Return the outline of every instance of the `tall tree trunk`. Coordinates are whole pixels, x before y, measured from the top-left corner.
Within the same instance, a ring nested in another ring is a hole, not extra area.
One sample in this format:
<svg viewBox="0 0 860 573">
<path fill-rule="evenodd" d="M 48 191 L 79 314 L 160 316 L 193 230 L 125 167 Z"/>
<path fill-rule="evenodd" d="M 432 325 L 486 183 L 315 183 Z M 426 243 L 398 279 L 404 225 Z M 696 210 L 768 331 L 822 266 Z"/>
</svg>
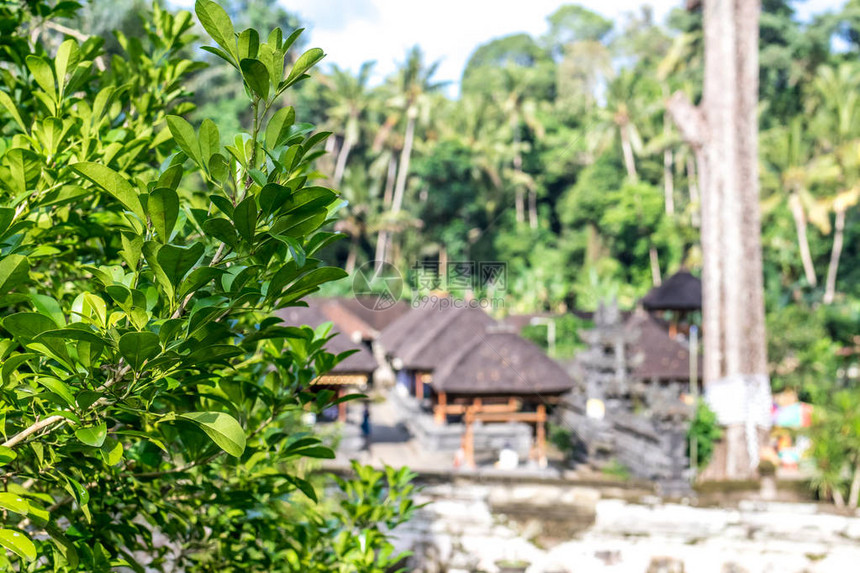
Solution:
<svg viewBox="0 0 860 573">
<path fill-rule="evenodd" d="M 842 492 L 838 489 L 838 485 L 832 487 L 832 496 L 834 500 L 834 504 L 839 508 L 843 508 L 847 506 Z"/>
<path fill-rule="evenodd" d="M 662 282 L 661 273 L 659 262 L 658 253 L 656 247 L 652 244 L 649 249 L 649 254 L 652 278 L 652 282 L 653 286 L 660 286 Z"/>
<path fill-rule="evenodd" d="M 338 188 L 342 180 L 349 155 L 353 144 L 352 138 L 347 136 L 344 141 L 343 145 L 337 157 L 337 161 L 335 167 L 333 177 L 333 187 Z"/>
<path fill-rule="evenodd" d="M 855 464 L 852 481 L 850 486 L 848 503 L 848 507 L 852 509 L 857 508 L 858 501 L 860 501 L 860 464 Z"/>
<path fill-rule="evenodd" d="M 690 156 L 686 162 L 686 172 L 688 180 L 688 185 L 689 199 L 691 203 L 696 206 L 691 215 L 691 224 L 695 229 L 701 226 L 701 210 L 699 189 L 694 157 Z"/>
<path fill-rule="evenodd" d="M 839 263 L 843 246 L 845 221 L 845 209 L 840 208 L 836 210 L 834 239 L 832 247 L 830 260 L 827 274 L 825 290 L 823 301 L 826 304 L 832 304 L 835 298 L 836 290 L 836 281 Z"/>
<path fill-rule="evenodd" d="M 674 195 L 673 157 L 673 151 L 667 148 L 664 152 L 663 157 L 664 195 L 665 210 L 666 214 L 671 216 L 675 214 Z"/>
<path fill-rule="evenodd" d="M 804 272 L 808 283 L 813 287 L 817 286 L 817 280 L 810 251 L 807 233 L 807 222 L 804 209 L 798 194 L 793 191 L 789 198 L 789 205 L 795 223 L 799 249 Z"/>
<path fill-rule="evenodd" d="M 765 430 L 769 426 L 771 399 L 767 371 L 759 201 L 757 109 L 758 77 L 759 0 L 704 0 L 705 74 L 702 104 L 696 109 L 682 93 L 674 94 L 669 103 L 669 110 L 685 138 L 696 151 L 702 195 L 703 304 L 704 376 L 706 397 L 726 430 L 724 442 L 719 446 L 725 449 L 723 467 L 714 468 L 714 473 L 724 479 L 743 479 L 754 475 Z"/>
<path fill-rule="evenodd" d="M 403 146 L 399 162 L 399 167 L 396 179 L 390 213 L 395 216 L 401 211 L 408 177 L 412 149 L 414 144 L 415 127 L 417 115 L 417 109 L 410 105 L 407 111 L 407 123 Z M 377 246 L 376 266 L 378 270 L 386 258 L 393 235 L 387 231 L 382 231 Z"/>
<path fill-rule="evenodd" d="M 320 166 L 324 172 L 332 172 L 339 156 L 339 148 L 336 137 L 330 137 L 326 139 L 324 148 L 326 152 L 322 159 L 323 165 Z"/>
<path fill-rule="evenodd" d="M 518 180 L 515 184 L 515 197 L 516 223 L 523 223 L 525 219 L 525 210 L 523 189 L 521 184 Z M 520 140 L 519 127 L 515 125 L 514 132 L 514 151 L 513 166 L 515 171 L 518 175 L 522 174 L 522 156 L 519 148 Z"/>
<path fill-rule="evenodd" d="M 628 123 L 623 123 L 619 128 L 621 140 L 623 156 L 628 178 L 633 182 L 638 181 L 638 175 L 636 170 L 635 161 L 630 135 L 630 128 Z"/>
<path fill-rule="evenodd" d="M 397 172 L 397 160 L 392 156 L 389 161 L 387 173 L 387 177 L 383 197 L 383 206 L 390 207 L 392 203 L 396 172 Z M 389 237 L 389 233 L 387 229 L 381 228 L 378 234 L 374 258 L 375 264 L 375 270 L 378 272 L 385 261 L 385 257 L 387 252 Z"/>
<path fill-rule="evenodd" d="M 383 195 L 383 207 L 390 208 L 393 198 L 393 193 L 397 168 L 397 162 L 393 154 L 389 161 L 387 172 L 386 182 Z"/>
<path fill-rule="evenodd" d="M 448 292 L 448 253 L 446 245 L 443 243 L 440 247 L 438 260 L 439 264 L 440 288 L 444 291 Z"/>
<path fill-rule="evenodd" d="M 355 268 L 357 258 L 358 244 L 358 234 L 353 234 L 350 239 L 350 245 L 347 258 L 344 269 L 348 274 L 352 274 Z"/>
<path fill-rule="evenodd" d="M 536 191 L 533 189 L 529 189 L 529 221 L 531 229 L 537 229 L 539 221 L 538 220 L 537 204 Z"/>
<path fill-rule="evenodd" d="M 395 215 L 401 212 L 409 170 L 411 155 L 414 142 L 415 127 L 417 115 L 417 110 L 411 105 L 407 111 L 407 125 L 404 140 L 404 144 L 401 154 L 399 164 L 399 169 L 395 186 L 391 212 Z"/>
<path fill-rule="evenodd" d="M 674 173 L 673 169 L 674 157 L 673 151 L 668 144 L 671 131 L 671 119 L 668 112 L 663 114 L 663 133 L 666 147 L 663 153 L 664 204 L 666 214 L 671 216 L 675 214 L 674 193 Z M 661 83 L 661 90 L 664 98 L 668 97 L 668 88 L 665 83 Z"/>
<path fill-rule="evenodd" d="M 389 234 L 387 230 L 383 229 L 379 232 L 376 246 L 374 260 L 374 267 L 376 272 L 379 272 L 384 264 L 388 246 Z"/>
</svg>

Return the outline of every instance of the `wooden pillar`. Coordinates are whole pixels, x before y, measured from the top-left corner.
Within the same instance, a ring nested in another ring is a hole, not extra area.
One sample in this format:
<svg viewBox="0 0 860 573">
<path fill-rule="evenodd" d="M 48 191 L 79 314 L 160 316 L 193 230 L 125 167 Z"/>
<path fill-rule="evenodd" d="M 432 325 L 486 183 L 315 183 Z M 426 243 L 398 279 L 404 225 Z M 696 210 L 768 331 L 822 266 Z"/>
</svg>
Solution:
<svg viewBox="0 0 860 573">
<path fill-rule="evenodd" d="M 537 407 L 536 441 L 539 462 L 542 467 L 544 465 L 546 457 L 546 431 L 545 427 L 546 417 L 546 409 L 545 405 L 541 403 Z"/>
<path fill-rule="evenodd" d="M 475 413 L 476 412 L 480 412 L 483 408 L 482 398 L 478 397 L 473 400 L 473 405 Z"/>
<path fill-rule="evenodd" d="M 510 410 L 512 411 L 516 411 L 516 398 L 514 397 L 510 397 L 508 401 L 508 405 Z"/>
<path fill-rule="evenodd" d="M 438 425 L 444 424 L 446 420 L 447 400 L 447 396 L 445 392 L 438 392 L 437 403 L 434 410 L 434 420 Z"/>
<path fill-rule="evenodd" d="M 476 467 L 474 455 L 474 430 L 473 426 L 474 418 L 474 413 L 473 406 L 467 406 L 464 418 L 465 425 L 464 438 L 464 465 L 472 469 Z"/>
<path fill-rule="evenodd" d="M 347 402 L 340 402 L 338 405 L 338 421 L 344 423 L 347 419 Z M 337 395 L 338 399 L 342 398 L 345 393 L 344 387 L 339 387 L 337 391 Z"/>
<path fill-rule="evenodd" d="M 420 402 L 424 397 L 424 374 L 416 374 L 416 382 L 415 393 L 416 397 Z"/>
</svg>

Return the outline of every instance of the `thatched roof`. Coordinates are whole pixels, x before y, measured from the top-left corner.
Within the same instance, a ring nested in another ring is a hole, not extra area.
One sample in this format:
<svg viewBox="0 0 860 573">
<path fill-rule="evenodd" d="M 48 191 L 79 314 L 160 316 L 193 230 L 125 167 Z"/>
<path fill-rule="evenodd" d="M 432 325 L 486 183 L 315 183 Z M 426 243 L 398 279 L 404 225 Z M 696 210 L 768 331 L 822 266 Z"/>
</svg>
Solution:
<svg viewBox="0 0 860 573">
<path fill-rule="evenodd" d="M 356 342 L 347 334 L 342 332 L 334 323 L 329 334 L 336 334 L 326 345 L 326 350 L 332 354 L 339 354 L 346 351 L 358 349 L 358 351 L 337 364 L 332 370 L 332 374 L 345 374 L 354 373 L 371 375 L 379 366 L 372 354 L 360 341 Z M 286 325 L 293 326 L 305 325 L 315 328 L 324 323 L 333 321 L 327 317 L 318 303 L 308 300 L 309 307 L 290 307 L 278 310 L 273 314 L 283 320 Z"/>
<path fill-rule="evenodd" d="M 670 337 L 666 325 L 644 312 L 638 311 L 625 323 L 625 327 L 631 334 L 630 360 L 635 364 L 630 376 L 640 380 L 689 381 L 690 377 L 689 350 L 688 346 Z M 701 374 L 701 356 L 698 361 L 698 369 Z"/>
<path fill-rule="evenodd" d="M 350 339 L 371 340 L 375 339 L 378 333 L 373 327 L 349 310 L 342 304 L 340 299 L 313 299 L 313 302 L 326 317 L 330 321 L 334 324 L 340 332 L 349 335 Z"/>
<path fill-rule="evenodd" d="M 377 335 L 389 325 L 410 310 L 410 305 L 405 301 L 401 300 L 392 304 L 377 295 L 362 295 L 354 297 L 341 297 L 330 299 L 343 307 L 376 331 Z"/>
<path fill-rule="evenodd" d="M 497 323 L 480 308 L 456 308 L 448 307 L 429 314 L 418 326 L 407 341 L 399 347 L 396 355 L 407 369 L 430 372 L 437 368 L 441 361 L 482 336 L 487 328 L 493 326 Z"/>
<path fill-rule="evenodd" d="M 540 348 L 509 330 L 489 329 L 480 336 L 476 337 L 442 362 L 434 372 L 432 383 L 434 390 L 451 394 L 525 396 L 555 395 L 569 391 L 575 384 L 561 366 L 547 356 Z"/>
<path fill-rule="evenodd" d="M 661 286 L 653 288 L 641 301 L 643 307 L 647 310 L 670 310 L 693 311 L 702 309 L 702 287 L 701 280 L 687 271 L 683 270 L 671 276 L 664 281 Z"/>
<path fill-rule="evenodd" d="M 433 299 L 432 303 L 424 304 L 411 308 L 385 327 L 376 340 L 382 347 L 388 356 L 399 356 L 401 347 L 409 342 L 417 333 L 422 331 L 424 323 L 444 311 L 442 306 L 449 306 L 441 304 L 444 299 Z"/>
</svg>

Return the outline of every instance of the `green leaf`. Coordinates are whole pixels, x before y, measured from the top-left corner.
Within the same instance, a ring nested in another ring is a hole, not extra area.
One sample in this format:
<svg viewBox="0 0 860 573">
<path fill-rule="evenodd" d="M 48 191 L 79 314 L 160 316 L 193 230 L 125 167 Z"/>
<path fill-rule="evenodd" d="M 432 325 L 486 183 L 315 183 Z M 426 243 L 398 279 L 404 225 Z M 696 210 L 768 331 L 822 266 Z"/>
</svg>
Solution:
<svg viewBox="0 0 860 573">
<path fill-rule="evenodd" d="M 123 246 L 123 250 L 121 252 L 122 257 L 130 269 L 136 269 L 140 258 L 144 240 L 144 236 L 121 233 L 121 242 Z"/>
<path fill-rule="evenodd" d="M 102 337 L 90 330 L 84 325 L 80 323 L 74 323 L 84 327 L 72 327 L 49 330 L 39 334 L 34 340 L 41 341 L 42 338 L 59 338 L 65 340 L 71 340 L 82 341 L 100 345 L 112 346 L 111 340 Z"/>
<path fill-rule="evenodd" d="M 103 422 L 94 427 L 80 428 L 75 431 L 76 437 L 83 443 L 89 446 L 100 448 L 104 443 L 107 436 L 107 425 Z"/>
<path fill-rule="evenodd" d="M 65 317 L 59 304 L 55 299 L 49 296 L 36 294 L 31 294 L 30 297 L 36 309 L 39 313 L 49 317 L 55 322 L 57 326 L 61 327 L 65 326 L 66 322 Z"/>
<path fill-rule="evenodd" d="M 201 124 L 199 132 L 199 144 L 203 161 L 207 164 L 203 167 L 210 165 L 210 160 L 213 155 L 219 152 L 221 147 L 220 136 L 217 126 L 210 118 L 205 118 Z"/>
<path fill-rule="evenodd" d="M 0 294 L 6 294 L 29 279 L 29 260 L 25 256 L 13 254 L 0 259 Z"/>
<path fill-rule="evenodd" d="M 145 214 L 136 191 L 126 179 L 112 169 L 104 165 L 88 162 L 82 162 L 72 165 L 74 169 L 83 176 L 96 184 L 119 201 L 128 209 L 138 216 L 141 220 L 145 220 Z"/>
<path fill-rule="evenodd" d="M 0 545 L 25 559 L 31 561 L 35 560 L 37 555 L 35 546 L 29 538 L 22 532 L 16 530 L 6 529 L 0 529 Z"/>
<path fill-rule="evenodd" d="M 349 275 L 343 269 L 336 267 L 322 267 L 313 270 L 304 275 L 291 285 L 289 289 L 299 289 L 303 290 L 308 288 L 312 288 L 324 283 L 344 278 Z"/>
<path fill-rule="evenodd" d="M 49 63 L 44 59 L 40 57 L 29 54 L 26 58 L 26 64 L 36 82 L 49 97 L 55 102 L 58 100 L 54 77 L 54 73 Z"/>
<path fill-rule="evenodd" d="M 232 66 L 238 69 L 237 65 L 234 58 L 229 54 L 223 50 L 217 47 L 211 46 L 202 46 L 201 49 L 208 52 L 213 54 L 224 60 Z"/>
<path fill-rule="evenodd" d="M 209 197 L 212 203 L 223 213 L 232 218 L 233 214 L 235 208 L 228 198 L 215 194 L 210 194 Z"/>
<path fill-rule="evenodd" d="M 231 247 L 235 248 L 238 243 L 238 236 L 232 223 L 225 218 L 215 217 L 204 222 L 203 227 L 203 231 L 222 242 L 227 244 Z"/>
<path fill-rule="evenodd" d="M 18 339 L 27 343 L 39 334 L 48 330 L 52 330 L 56 328 L 56 323 L 50 318 L 41 314 L 32 312 L 23 312 L 7 316 L 3 321 L 3 326 Z"/>
<path fill-rule="evenodd" d="M 74 571 L 78 566 L 80 560 L 73 542 L 66 538 L 63 534 L 55 525 L 49 523 L 44 527 L 57 548 L 68 563 L 69 568 Z"/>
<path fill-rule="evenodd" d="M 170 115 L 166 117 L 168 126 L 173 137 L 180 149 L 200 166 L 205 168 L 201 154 L 199 142 L 193 128 L 190 123 L 180 116 Z"/>
<path fill-rule="evenodd" d="M 157 188 L 150 193 L 147 206 L 152 224 L 163 243 L 168 241 L 178 218 L 179 210 L 179 198 L 177 193 L 173 189 L 167 188 Z"/>
<path fill-rule="evenodd" d="M 7 93 L 0 91 L 0 104 L 11 116 L 19 126 L 23 132 L 27 133 L 27 129 L 21 116 L 18 111 L 17 107 Z"/>
<path fill-rule="evenodd" d="M 202 26 L 213 40 L 217 43 L 233 57 L 234 61 L 237 60 L 236 35 L 233 25 L 226 11 L 219 5 L 215 2 L 210 0 L 197 0 L 195 7 L 195 11 Z"/>
<path fill-rule="evenodd" d="M 144 332 L 130 332 L 125 334 L 120 338 L 118 346 L 121 355 L 135 371 L 139 371 L 146 360 L 151 359 L 158 355 L 161 351 L 159 337 L 154 333 L 146 331 Z"/>
<path fill-rule="evenodd" d="M 237 421 L 228 414 L 220 412 L 193 412 L 182 414 L 180 417 L 198 424 L 214 442 L 226 452 L 235 457 L 240 457 L 245 449 L 246 440 L 244 431 Z"/>
<path fill-rule="evenodd" d="M 236 206 L 232 217 L 236 228 L 240 235 L 247 241 L 252 241 L 255 235 L 257 215 L 257 208 L 254 196 L 249 196 Z"/>
<path fill-rule="evenodd" d="M 293 84 L 308 70 L 325 56 L 323 50 L 319 48 L 311 48 L 305 52 L 297 59 L 284 83 L 285 87 Z"/>
<path fill-rule="evenodd" d="M 17 458 L 17 454 L 11 448 L 4 446 L 0 446 L 0 466 L 5 465 Z"/>
<path fill-rule="evenodd" d="M 259 34 L 253 27 L 240 32 L 238 40 L 238 55 L 240 60 L 247 59 L 253 59 L 257 57 L 259 46 Z"/>
<path fill-rule="evenodd" d="M 278 220 L 271 230 L 272 234 L 280 234 L 297 238 L 306 236 L 323 225 L 327 218 L 326 213 L 322 212 L 295 215 L 290 214 Z"/>
<path fill-rule="evenodd" d="M 189 247 L 180 247 L 172 245 L 165 245 L 160 248 L 157 255 L 158 263 L 168 279 L 174 288 L 178 286 L 185 275 L 198 262 L 205 252 L 205 249 L 202 243 L 195 243 Z"/>
<path fill-rule="evenodd" d="M 65 83 L 65 79 L 71 68 L 76 68 L 79 58 L 79 52 L 76 40 L 68 39 L 61 44 L 57 51 L 54 62 L 57 82 L 59 87 L 59 95 L 58 99 L 62 99 Z"/>
<path fill-rule="evenodd" d="M 109 437 L 100 447 L 100 451 L 103 459 L 107 465 L 113 466 L 119 463 L 122 459 L 124 451 L 122 443 Z"/>
<path fill-rule="evenodd" d="M 246 59 L 241 60 L 240 65 L 243 77 L 253 93 L 263 100 L 268 98 L 270 83 L 270 79 L 268 70 L 264 64 L 257 59 Z"/>
<path fill-rule="evenodd" d="M 26 499 L 14 493 L 0 492 L 0 508 L 17 513 L 21 515 L 26 515 L 29 511 L 29 504 Z"/>
<path fill-rule="evenodd" d="M 295 112 L 294 107 L 290 106 L 278 110 L 270 119 L 266 128 L 265 141 L 267 149 L 273 149 L 283 143 L 289 134 L 290 128 L 295 123 Z"/>
<path fill-rule="evenodd" d="M 220 153 L 215 153 L 211 155 L 208 165 L 210 176 L 215 182 L 223 182 L 229 178 L 229 164 L 227 159 Z"/>
<path fill-rule="evenodd" d="M 318 500 L 316 493 L 312 484 L 308 481 L 302 478 L 295 476 L 287 476 L 287 479 L 292 483 L 300 490 L 310 499 L 316 503 Z"/>
<path fill-rule="evenodd" d="M 67 385 L 59 379 L 47 376 L 39 376 L 37 380 L 39 384 L 60 397 L 65 401 L 68 406 L 73 407 L 75 406 L 75 399 L 68 385 Z"/>
<path fill-rule="evenodd" d="M 165 170 L 159 177 L 155 186 L 157 188 L 166 187 L 175 190 L 177 189 L 183 175 L 183 169 L 182 165 L 173 165 Z"/>
</svg>

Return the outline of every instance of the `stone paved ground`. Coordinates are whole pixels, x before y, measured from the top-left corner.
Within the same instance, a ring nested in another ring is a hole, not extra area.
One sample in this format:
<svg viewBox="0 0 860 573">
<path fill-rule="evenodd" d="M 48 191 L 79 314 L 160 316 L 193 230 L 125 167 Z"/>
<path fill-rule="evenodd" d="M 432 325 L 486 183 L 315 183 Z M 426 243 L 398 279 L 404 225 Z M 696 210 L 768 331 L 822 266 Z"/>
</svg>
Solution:
<svg viewBox="0 0 860 573">
<path fill-rule="evenodd" d="M 600 500 L 595 503 L 596 521 L 590 528 L 567 539 L 546 542 L 537 522 L 515 523 L 490 511 L 486 489 L 482 486 L 456 487 L 440 486 L 425 493 L 435 501 L 400 536 L 400 544 L 418 549 L 421 559 L 414 564 L 414 571 L 439 573 L 498 571 L 494 564 L 499 559 L 524 560 L 532 563 L 527 573 L 678 573 L 836 573 L 860 571 L 860 518 L 827 514 L 814 504 L 742 504 L 738 509 L 707 509 L 674 504 L 634 504 L 618 500 Z M 648 569 L 652 562 L 667 557 L 683 563 L 683 569 Z"/>
<path fill-rule="evenodd" d="M 528 480 L 512 485 L 481 485 L 479 474 L 457 482 L 427 487 L 421 500 L 432 502 L 398 532 L 400 550 L 413 549 L 418 557 L 411 570 L 424 573 L 494 573 L 499 559 L 523 559 L 532 563 L 527 573 L 841 573 L 860 572 L 860 518 L 829 514 L 824 507 L 813 504 L 742 503 L 735 509 L 703 508 L 646 499 L 641 503 L 601 498 L 601 493 L 580 484 L 596 476 L 581 475 L 582 471 L 554 471 L 555 476 L 571 477 L 570 485 L 540 485 L 541 479 L 529 485 Z M 345 466 L 353 456 L 366 463 L 410 466 L 417 471 L 444 472 L 453 468 L 453 455 L 423 450 L 406 432 L 397 414 L 388 402 L 373 403 L 371 414 L 373 443 L 369 453 L 339 453 L 335 465 Z M 553 535 L 554 524 L 541 519 L 541 512 L 578 514 L 585 506 L 594 516 L 594 524 L 577 534 Z M 500 497 L 532 502 L 538 509 L 533 518 L 516 520 L 490 508 Z M 649 569 L 652 563 L 666 557 L 683 563 L 683 569 Z M 350 416 L 358 423 L 361 409 L 352 409 Z M 494 470 L 482 469 L 481 475 L 496 474 Z"/>
</svg>

